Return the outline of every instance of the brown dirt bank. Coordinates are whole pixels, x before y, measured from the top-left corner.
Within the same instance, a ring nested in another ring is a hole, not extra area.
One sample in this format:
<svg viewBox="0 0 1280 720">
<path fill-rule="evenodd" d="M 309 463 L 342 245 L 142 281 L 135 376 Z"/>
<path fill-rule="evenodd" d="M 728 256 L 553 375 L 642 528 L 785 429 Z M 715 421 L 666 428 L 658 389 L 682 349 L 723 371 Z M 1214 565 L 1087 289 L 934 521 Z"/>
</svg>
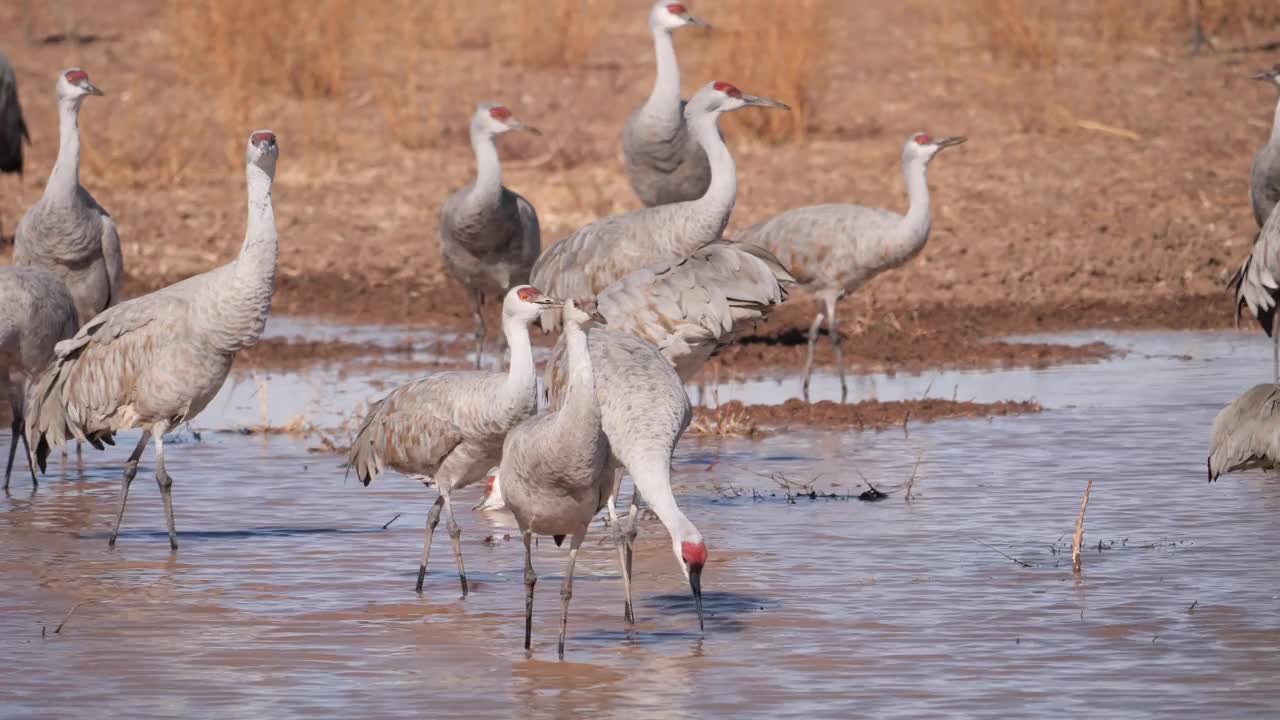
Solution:
<svg viewBox="0 0 1280 720">
<path fill-rule="evenodd" d="M 799 427 L 832 430 L 856 429 L 860 430 L 905 427 L 912 421 L 928 422 L 946 419 L 987 417 L 1038 413 L 1043 409 L 1038 403 L 1027 401 L 1004 401 L 993 403 L 980 403 L 933 399 L 886 402 L 870 400 L 852 404 L 844 404 L 827 401 L 808 403 L 792 398 L 781 405 L 746 405 L 737 401 L 727 403 L 716 409 L 696 408 L 691 433 L 695 435 L 753 436 L 765 434 L 767 430 L 784 431 Z"/>
</svg>

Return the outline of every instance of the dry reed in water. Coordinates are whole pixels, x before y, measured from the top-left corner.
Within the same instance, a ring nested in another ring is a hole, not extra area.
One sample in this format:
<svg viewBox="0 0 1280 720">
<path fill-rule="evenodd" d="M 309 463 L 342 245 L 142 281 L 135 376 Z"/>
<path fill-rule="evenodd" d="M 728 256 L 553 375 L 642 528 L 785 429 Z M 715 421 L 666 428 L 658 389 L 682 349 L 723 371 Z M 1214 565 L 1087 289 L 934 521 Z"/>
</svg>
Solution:
<svg viewBox="0 0 1280 720">
<path fill-rule="evenodd" d="M 1085 516 L 1093 481 L 1089 480 L 1081 502 L 1080 510 L 1077 518 L 1072 541 L 1072 565 L 1073 573 L 1079 574 L 1082 568 L 1081 551 L 1083 540 Z"/>
</svg>

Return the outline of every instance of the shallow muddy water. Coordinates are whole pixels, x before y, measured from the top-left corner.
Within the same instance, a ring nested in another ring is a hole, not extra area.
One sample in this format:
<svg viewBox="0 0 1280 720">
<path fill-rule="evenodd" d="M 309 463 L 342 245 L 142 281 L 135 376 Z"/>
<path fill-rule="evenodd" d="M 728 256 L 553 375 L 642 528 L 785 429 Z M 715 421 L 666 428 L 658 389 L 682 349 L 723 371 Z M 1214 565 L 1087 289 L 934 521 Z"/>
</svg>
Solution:
<svg viewBox="0 0 1280 720">
<path fill-rule="evenodd" d="M 1209 424 L 1219 408 L 1271 372 L 1267 342 L 1244 334 L 1086 334 L 1065 336 L 1066 341 L 1104 340 L 1129 352 L 1114 361 L 1062 368 L 858 378 L 850 396 L 1038 399 L 1047 409 L 1041 415 L 934 423 L 876 433 L 791 433 L 760 440 L 687 440 L 680 446 L 675 484 L 681 505 L 709 539 L 705 633 L 698 633 L 694 608 L 660 524 L 643 522 L 636 558 L 637 625 L 624 627 L 614 553 L 595 526 L 578 562 L 565 663 L 555 659 L 559 585 L 565 551 L 544 540 L 534 553 L 539 575 L 532 656 L 522 650 L 522 554 L 511 517 L 470 512 L 477 490 L 463 491 L 457 505 L 472 593 L 461 599 L 446 534 L 438 533 L 424 595 L 413 593 L 422 522 L 434 492 L 393 474 L 366 488 L 344 478 L 337 456 L 309 452 L 307 441 L 208 432 L 167 446 L 182 548 L 170 555 L 148 451 L 115 551 L 106 547 L 127 440 L 105 454 L 87 450 L 83 467 L 57 464 L 34 494 L 19 475 L 11 496 L 0 498 L 0 717 L 231 715 L 243 716 L 696 717 L 954 716 L 1275 717 L 1280 708 L 1280 568 L 1272 550 L 1280 538 L 1280 480 L 1255 471 L 1205 483 L 1204 462 Z M 271 377 L 268 404 L 272 422 L 282 422 L 313 405 L 337 419 L 374 392 L 354 373 L 322 368 L 312 375 Z M 242 378 L 194 425 L 207 429 L 260 422 L 255 382 Z M 799 391 L 798 380 L 721 386 L 719 398 L 776 403 Z M 1092 478 L 1082 576 L 1070 571 L 1069 543 L 1082 492 Z M 912 503 L 899 488 L 879 503 L 859 502 L 863 476 L 887 492 L 904 484 L 919 457 Z M 772 474 L 836 495 L 787 503 Z M 839 387 L 822 375 L 814 394 L 830 398 Z"/>
</svg>

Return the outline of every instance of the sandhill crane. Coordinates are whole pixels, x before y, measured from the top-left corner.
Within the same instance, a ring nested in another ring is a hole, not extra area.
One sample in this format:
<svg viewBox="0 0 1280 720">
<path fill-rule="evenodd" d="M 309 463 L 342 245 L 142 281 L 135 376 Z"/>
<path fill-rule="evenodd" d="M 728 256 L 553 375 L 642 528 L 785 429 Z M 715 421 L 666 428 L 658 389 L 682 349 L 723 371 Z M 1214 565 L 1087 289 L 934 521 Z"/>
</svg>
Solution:
<svg viewBox="0 0 1280 720">
<path fill-rule="evenodd" d="M 909 208 L 905 215 L 856 205 L 832 204 L 793 209 L 750 227 L 735 239 L 760 246 L 772 252 L 798 279 L 800 287 L 813 293 L 823 302 L 841 385 L 842 400 L 848 396 L 836 309 L 838 301 L 845 295 L 857 290 L 878 274 L 901 265 L 916 256 L 926 244 L 932 223 L 927 176 L 928 166 L 933 157 L 944 148 L 966 142 L 964 137 L 934 138 L 922 132 L 911 135 L 903 147 L 902 164 L 909 200 Z M 824 313 L 821 309 L 810 326 L 803 389 L 807 400 L 816 344 Z"/>
<path fill-rule="evenodd" d="M 636 194 L 646 207 L 695 200 L 703 195 L 711 181 L 711 170 L 706 153 L 690 133 L 684 117 L 685 102 L 681 98 L 680 75 L 672 34 L 674 30 L 688 26 L 710 26 L 691 15 L 683 4 L 660 0 L 651 7 L 649 23 L 655 46 L 657 70 L 653 91 L 643 106 L 628 117 L 623 136 L 623 149 L 626 173 Z"/>
<path fill-rule="evenodd" d="M 1250 313 L 1257 319 L 1263 330 L 1273 341 L 1274 380 L 1280 384 L 1280 315 L 1276 311 L 1277 297 L 1280 293 L 1280 220 L 1280 213 L 1272 212 L 1259 232 L 1249 254 L 1238 271 L 1230 281 L 1230 285 L 1235 291 L 1236 316 L 1237 322 L 1242 308 L 1247 307 Z"/>
<path fill-rule="evenodd" d="M 503 302 L 503 331 L 511 351 L 508 373 L 473 371 L 439 373 L 405 383 L 374 404 L 353 441 L 347 465 L 366 486 L 388 466 L 438 487 L 439 495 L 429 513 L 416 588 L 421 594 L 434 531 L 444 508 L 464 596 L 469 592 L 459 543 L 461 532 L 455 520 L 450 500 L 451 491 L 477 482 L 500 457 L 504 438 L 511 429 L 537 412 L 536 375 L 528 328 L 544 310 L 561 305 L 559 301 L 524 284 L 508 291 Z"/>
<path fill-rule="evenodd" d="M 23 430 L 28 383 L 37 378 L 54 356 L 56 342 L 73 336 L 79 326 L 73 299 L 63 282 L 51 272 L 42 268 L 8 266 L 0 268 L 0 351 L 0 395 L 7 394 L 12 413 L 12 434 L 5 474 L 4 488 L 8 488 L 19 439 L 26 445 L 26 438 Z M 30 474 L 34 485 L 36 478 L 33 466 Z"/>
<path fill-rule="evenodd" d="M 719 238 L 727 224 L 735 202 L 737 185 L 735 163 L 718 131 L 718 119 L 721 114 L 747 107 L 788 108 L 777 101 L 745 94 L 729 83 L 717 81 L 707 84 L 687 104 L 685 116 L 693 136 L 707 152 L 712 170 L 712 180 L 706 192 L 697 200 L 646 208 L 604 218 L 580 229 L 547 250 L 533 267 L 532 282 L 558 297 L 577 298 L 594 296 L 617 280 L 633 271 L 656 263 L 676 260 Z M 548 313 L 542 320 L 543 331 L 553 331 L 557 320 Z"/>
<path fill-rule="evenodd" d="M 569 535 L 570 548 L 561 591 L 561 617 L 558 653 L 563 659 L 575 560 L 593 517 L 605 505 L 614 481 L 603 471 L 609 449 L 601 428 L 601 410 L 596 401 L 596 386 L 586 334 L 582 327 L 591 317 L 574 305 L 572 298 L 563 305 L 563 337 L 567 348 L 568 379 L 562 404 L 552 412 L 526 420 L 509 432 L 503 445 L 500 472 L 505 487 L 504 496 L 519 525 L 525 549 L 526 620 L 525 625 L 525 649 L 531 648 L 533 596 L 536 579 L 531 558 L 533 533 L 553 536 L 558 546 Z"/>
<path fill-rule="evenodd" d="M 1272 469 L 1280 458 L 1280 384 L 1266 383 L 1252 387 L 1218 413 L 1212 427 L 1207 465 L 1209 482 L 1213 482 L 1222 474 L 1255 468 Z"/>
<path fill-rule="evenodd" d="M 70 435 L 101 449 L 103 443 L 113 444 L 115 432 L 136 427 L 144 431 L 125 467 L 118 511 L 108 544 L 116 543 L 130 488 L 149 437 L 155 439 L 155 474 L 164 505 L 171 550 L 178 549 L 171 494 L 172 479 L 165 469 L 163 434 L 196 416 L 220 390 L 239 351 L 258 342 L 270 312 L 278 255 L 278 238 L 271 195 L 279 149 L 274 132 L 263 130 L 250 134 L 246 147 L 247 219 L 245 237 L 237 258 L 225 265 L 107 309 L 85 323 L 72 339 L 57 343 L 54 362 L 42 377 L 33 396 L 26 432 L 42 471 L 51 447 L 62 446 Z"/>
<path fill-rule="evenodd" d="M 60 124 L 60 146 L 56 162 L 42 196 L 26 213 L 17 227 L 14 258 L 16 264 L 46 267 L 61 277 L 75 299 L 78 317 L 83 324 L 120 300 L 123 266 L 119 236 L 113 219 L 80 183 L 80 137 L 78 119 L 81 103 L 89 95 L 103 95 L 81 68 L 71 68 L 59 74 L 56 86 Z"/>
<path fill-rule="evenodd" d="M 481 103 L 470 121 L 470 137 L 478 168 L 476 181 L 452 194 L 441 209 L 440 220 L 441 247 L 446 270 L 470 293 L 476 325 L 476 369 L 481 367 L 485 328 L 482 310 L 486 297 L 505 294 L 511 287 L 528 282 L 529 273 L 541 250 L 539 224 L 535 208 L 522 196 L 509 190 L 502 184 L 501 167 L 494 139 L 499 134 L 522 130 L 540 134 L 538 130 L 519 121 L 507 107 L 496 103 Z"/>
<path fill-rule="evenodd" d="M 1256 222 L 1260 228 L 1264 225 L 1272 210 L 1280 201 L 1280 102 L 1278 100 L 1271 134 L 1268 140 L 1256 154 L 1251 169 L 1251 203 Z M 1253 79 L 1270 82 L 1280 87 L 1280 63 L 1270 70 L 1253 76 Z"/>
<path fill-rule="evenodd" d="M 6 55 L 0 51 L 0 174 L 15 173 L 21 177 L 24 168 L 23 145 L 31 143 L 28 131 L 22 112 L 18 95 L 16 75 Z M 0 237 L 3 237 L 3 223 L 0 221 Z"/>
</svg>

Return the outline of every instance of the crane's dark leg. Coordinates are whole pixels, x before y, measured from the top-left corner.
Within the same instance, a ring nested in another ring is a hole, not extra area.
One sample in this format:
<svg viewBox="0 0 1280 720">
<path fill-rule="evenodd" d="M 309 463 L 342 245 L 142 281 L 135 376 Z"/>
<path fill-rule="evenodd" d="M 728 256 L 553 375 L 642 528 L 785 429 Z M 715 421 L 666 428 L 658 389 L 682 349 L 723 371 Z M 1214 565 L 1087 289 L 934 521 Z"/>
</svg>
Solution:
<svg viewBox="0 0 1280 720">
<path fill-rule="evenodd" d="M 27 457 L 29 470 L 34 489 L 38 485 L 36 470 L 36 463 L 32 454 L 23 428 L 19 428 L 19 437 L 23 446 L 23 450 Z"/>
<path fill-rule="evenodd" d="M 447 528 L 451 539 L 460 580 L 462 593 L 464 597 L 468 594 L 468 584 L 461 551 L 460 540 L 461 533 L 460 528 L 455 519 L 451 503 L 446 493 L 441 493 L 445 500 L 444 505 L 444 510 L 447 517 Z M 445 486 L 441 485 L 442 491 Z"/>
<path fill-rule="evenodd" d="M 610 535 L 618 551 L 619 566 L 623 581 L 624 597 L 624 619 L 627 624 L 634 624 L 634 619 L 632 596 L 630 568 L 627 555 L 626 540 L 625 534 L 616 511 L 616 503 L 623 473 L 620 467 L 614 470 L 614 482 L 612 491 L 606 503 L 610 524 Z"/>
<path fill-rule="evenodd" d="M 163 430 L 155 431 L 156 456 L 155 475 L 160 491 L 166 517 L 166 522 L 170 547 L 173 552 L 178 549 L 175 522 L 172 503 L 172 479 L 165 468 L 163 444 Z"/>
<path fill-rule="evenodd" d="M 838 297 L 825 298 L 828 318 L 828 326 L 835 358 L 841 390 L 841 403 L 845 402 L 847 398 L 847 389 L 842 348 L 842 338 L 836 312 Z"/>
<path fill-rule="evenodd" d="M 531 559 L 532 537 L 532 531 L 524 530 L 522 534 L 525 548 L 525 558 L 524 581 L 526 589 L 526 603 L 525 636 L 524 646 L 526 650 L 531 650 L 531 638 L 534 590 L 537 579 Z"/>
<path fill-rule="evenodd" d="M 14 419 L 11 428 L 11 439 L 5 473 L 3 489 L 8 490 L 10 483 L 11 473 L 15 458 L 19 439 L 22 435 L 21 418 L 15 409 L 14 414 Z"/>
<path fill-rule="evenodd" d="M 144 430 L 137 445 L 131 454 L 125 466 L 122 482 L 120 500 L 116 520 L 109 538 L 109 546 L 113 547 L 116 542 L 127 502 L 127 498 L 130 486 L 136 474 L 139 461 L 150 438 L 150 432 Z"/>
<path fill-rule="evenodd" d="M 1273 352 L 1274 382 L 1280 384 L 1280 311 L 1273 313 L 1272 328 Z"/>
<path fill-rule="evenodd" d="M 11 441 L 5 473 L 3 489 L 7 490 L 9 487 L 12 468 L 15 461 L 17 448 L 20 439 L 25 449 L 26 443 L 24 431 L 24 416 L 23 411 L 24 399 L 22 391 L 22 383 L 14 383 L 10 380 L 7 366 L 0 366 L 0 384 L 4 389 L 9 401 L 13 418 L 11 428 Z M 33 466 L 31 472 L 33 485 L 38 485 Z M 27 455 L 30 466 L 30 452 Z"/>
<path fill-rule="evenodd" d="M 483 293 L 473 290 L 472 297 L 475 325 L 475 368 L 480 369 L 482 365 L 484 339 L 486 332 L 486 328 L 483 313 Z"/>
<path fill-rule="evenodd" d="M 803 397 L 806 402 L 809 400 L 809 392 L 811 376 L 815 358 L 816 345 L 822 322 L 824 318 L 823 313 L 819 312 L 815 317 L 811 325 L 808 336 L 808 340 L 807 355 L 803 385 Z"/>
<path fill-rule="evenodd" d="M 626 526 L 624 532 L 624 546 L 625 552 L 624 559 L 625 575 L 629 580 L 633 575 L 632 571 L 634 542 L 637 536 L 638 510 L 639 512 L 637 493 L 633 492 L 631 502 L 626 520 Z M 634 624 L 634 607 L 631 601 L 630 589 L 628 592 L 628 606 L 629 616 L 627 621 Z"/>
<path fill-rule="evenodd" d="M 561 607 L 560 630 L 558 649 L 558 657 L 563 661 L 567 629 L 568 610 L 572 592 L 573 576 L 576 559 L 579 549 L 585 538 L 588 529 L 586 525 L 575 533 L 571 541 L 567 564 L 562 584 L 561 595 Z"/>
<path fill-rule="evenodd" d="M 416 586 L 416 592 L 422 593 L 434 530 L 438 524 L 441 510 L 445 503 L 444 495 L 440 494 L 430 510 L 427 518 L 424 543 Z"/>
</svg>

